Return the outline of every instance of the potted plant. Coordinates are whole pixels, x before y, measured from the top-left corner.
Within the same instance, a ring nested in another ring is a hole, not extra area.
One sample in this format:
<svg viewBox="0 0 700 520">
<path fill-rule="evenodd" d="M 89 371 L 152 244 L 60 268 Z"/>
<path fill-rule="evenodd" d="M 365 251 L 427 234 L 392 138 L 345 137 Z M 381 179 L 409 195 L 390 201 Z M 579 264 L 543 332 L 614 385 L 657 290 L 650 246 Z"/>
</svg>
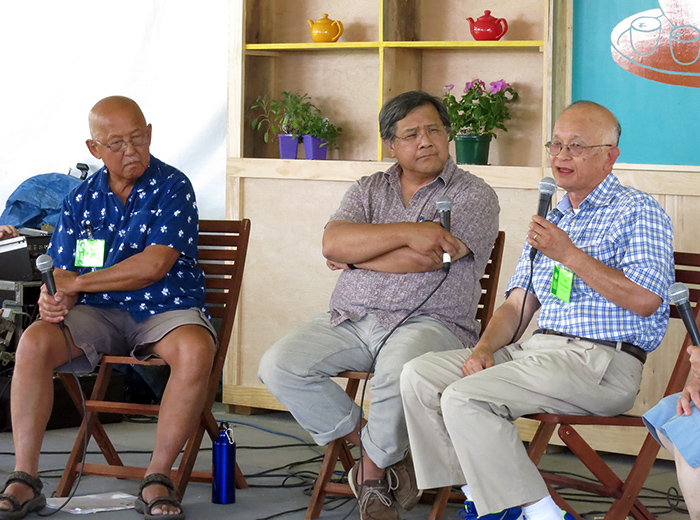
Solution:
<svg viewBox="0 0 700 520">
<path fill-rule="evenodd" d="M 328 118 L 322 116 L 320 110 L 316 108 L 311 113 L 302 125 L 303 140 L 306 159 L 326 159 L 327 155 L 327 151 L 329 147 L 337 147 L 337 140 L 342 132 L 342 128 L 337 127 L 330 122 Z"/>
<path fill-rule="evenodd" d="M 452 128 L 450 138 L 455 140 L 458 164 L 488 164 L 488 151 L 491 138 L 496 138 L 495 129 L 507 131 L 504 122 L 511 119 L 508 104 L 518 100 L 518 93 L 507 83 L 502 79 L 491 83 L 488 89 L 483 81 L 478 79 L 466 83 L 461 99 L 457 99 L 452 93 L 453 85 L 446 85 L 443 100 L 451 120 Z"/>
<path fill-rule="evenodd" d="M 259 110 L 263 112 L 253 120 L 251 125 L 253 129 L 261 132 L 266 143 L 270 141 L 271 136 L 277 135 L 279 142 L 281 158 L 296 159 L 302 125 L 310 118 L 313 112 L 318 110 L 310 101 L 307 93 L 301 94 L 287 91 L 283 91 L 281 100 L 272 99 L 267 95 L 259 96 L 251 107 L 252 110 Z"/>
</svg>

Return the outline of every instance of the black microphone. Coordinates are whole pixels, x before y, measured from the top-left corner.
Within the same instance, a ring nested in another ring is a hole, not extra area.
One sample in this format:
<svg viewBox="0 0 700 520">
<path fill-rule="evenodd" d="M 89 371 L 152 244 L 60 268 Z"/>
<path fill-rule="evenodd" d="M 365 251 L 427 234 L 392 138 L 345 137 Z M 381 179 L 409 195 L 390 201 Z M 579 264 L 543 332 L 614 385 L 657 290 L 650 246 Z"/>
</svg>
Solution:
<svg viewBox="0 0 700 520">
<path fill-rule="evenodd" d="M 538 188 L 540 193 L 537 214 L 545 219 L 550 206 L 552 196 L 556 192 L 557 188 L 555 180 L 550 177 L 545 177 L 539 181 Z M 530 259 L 533 261 L 538 251 L 533 246 L 530 251 Z"/>
<path fill-rule="evenodd" d="M 46 254 L 41 254 L 36 261 L 36 267 L 41 273 L 43 283 L 45 284 L 48 292 L 53 296 L 56 294 L 56 288 L 53 273 L 53 262 L 51 257 Z"/>
<path fill-rule="evenodd" d="M 445 195 L 443 195 L 436 200 L 436 205 L 440 220 L 441 226 L 449 232 L 450 232 L 451 222 L 451 211 L 453 206 L 453 202 L 451 198 Z M 450 269 L 451 263 L 451 258 L 449 254 L 443 251 L 443 268 L 446 272 Z"/>
<path fill-rule="evenodd" d="M 669 299 L 671 303 L 675 304 L 690 337 L 691 341 L 694 346 L 700 346 L 700 335 L 689 300 L 689 290 L 686 285 L 680 282 L 676 282 L 669 288 Z"/>
</svg>

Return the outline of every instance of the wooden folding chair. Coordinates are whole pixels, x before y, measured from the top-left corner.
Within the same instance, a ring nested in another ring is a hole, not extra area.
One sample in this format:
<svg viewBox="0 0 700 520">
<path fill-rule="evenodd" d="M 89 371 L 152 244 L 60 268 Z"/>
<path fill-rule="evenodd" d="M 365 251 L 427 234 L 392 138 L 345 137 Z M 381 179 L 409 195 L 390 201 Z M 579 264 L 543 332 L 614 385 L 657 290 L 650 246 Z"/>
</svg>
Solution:
<svg viewBox="0 0 700 520">
<path fill-rule="evenodd" d="M 594 482 L 545 472 L 541 473 L 555 502 L 562 508 L 582 520 L 569 503 L 555 490 L 554 486 L 588 492 L 615 499 L 604 520 L 623 520 L 629 515 L 638 520 L 651 520 L 655 518 L 638 498 L 640 492 L 658 453 L 660 446 L 651 435 L 647 434 L 640 451 L 626 479 L 622 481 L 605 463 L 595 450 L 585 441 L 581 433 L 576 431 L 576 426 L 645 427 L 640 417 L 625 415 L 611 417 L 581 416 L 539 413 L 525 417 L 541 422 L 529 446 L 528 454 L 535 464 L 539 463 L 556 428 L 562 441 L 582 462 L 599 482 Z M 700 254 L 675 252 L 674 256 L 676 265 L 676 280 L 689 286 L 691 303 L 696 322 L 700 313 Z M 691 344 L 687 333 L 665 391 L 664 396 L 682 391 L 691 365 L 685 349 Z M 681 319 L 677 309 L 671 305 L 671 317 Z"/>
<path fill-rule="evenodd" d="M 331 479 L 339 459 L 346 473 L 356 464 L 350 449 L 350 444 L 340 439 L 336 439 L 329 443 L 317 478 L 314 487 L 311 499 L 305 515 L 305 520 L 312 520 L 319 517 L 327 494 L 342 496 L 353 496 L 352 491 L 347 483 L 332 482 Z M 477 311 L 476 317 L 480 322 L 482 333 L 494 310 L 505 240 L 505 231 L 499 231 L 484 274 L 480 281 L 482 289 Z M 347 379 L 346 392 L 351 399 L 355 399 L 360 383 L 369 379 L 372 375 L 365 372 L 355 372 L 345 371 L 336 376 Z M 449 493 L 449 488 L 448 493 L 443 497 L 446 505 Z"/>
<path fill-rule="evenodd" d="M 215 355 L 205 402 L 198 426 L 186 443 L 180 463 L 172 478 L 181 498 L 184 494 L 189 480 L 211 482 L 211 473 L 192 471 L 205 430 L 213 441 L 218 436 L 219 428 L 211 410 L 221 377 L 225 359 L 232 333 L 245 262 L 250 231 L 250 219 L 238 221 L 200 220 L 198 241 L 199 255 L 198 265 L 206 274 L 206 308 L 216 322 L 220 320 L 218 339 L 219 345 Z M 68 495 L 80 470 L 82 455 L 85 445 L 85 428 L 95 440 L 108 464 L 84 464 L 83 474 L 89 474 L 134 479 L 143 479 L 147 468 L 124 465 L 98 417 L 99 412 L 157 416 L 160 406 L 108 401 L 104 400 L 114 364 L 158 366 L 167 365 L 164 361 L 156 358 L 140 362 L 128 356 L 103 356 L 96 381 L 90 399 L 86 401 L 87 416 L 83 418 L 76 440 L 56 492 L 59 497 Z M 60 377 L 73 401 L 82 414 L 83 410 L 78 384 L 71 374 L 59 373 Z M 236 464 L 236 487 L 244 489 L 247 485 L 240 469 Z"/>
</svg>

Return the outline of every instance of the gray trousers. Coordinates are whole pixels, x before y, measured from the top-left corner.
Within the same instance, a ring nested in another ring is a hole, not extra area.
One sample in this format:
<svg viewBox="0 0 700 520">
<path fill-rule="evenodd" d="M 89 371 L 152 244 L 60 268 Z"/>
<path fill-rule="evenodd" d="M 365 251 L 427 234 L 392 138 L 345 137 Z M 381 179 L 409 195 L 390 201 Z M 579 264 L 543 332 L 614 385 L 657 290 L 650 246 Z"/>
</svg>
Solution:
<svg viewBox="0 0 700 520">
<path fill-rule="evenodd" d="M 508 345 L 495 353 L 496 365 L 466 378 L 461 373 L 462 366 L 471 354 L 471 349 L 429 354 L 417 358 L 405 365 L 401 378 L 401 391 L 418 486 L 422 489 L 468 484 L 478 512 L 482 515 L 535 501 L 548 496 L 548 491 L 534 464 L 530 461 L 513 420 L 521 416 L 537 412 L 611 416 L 626 412 L 632 407 L 640 385 L 643 365 L 631 355 L 589 342 L 555 336 L 535 335 L 521 344 Z"/>
<path fill-rule="evenodd" d="M 292 414 L 301 426 L 311 434 L 315 442 L 322 445 L 351 433 L 359 424 L 362 413 L 360 408 L 331 377 L 344 370 L 368 371 L 381 341 L 388 332 L 377 321 L 374 315 L 368 315 L 357 322 L 346 321 L 335 327 L 330 327 L 330 315 L 326 313 L 314 318 L 277 342 L 265 353 L 260 362 L 258 376 L 268 389 Z M 361 432 L 364 451 L 378 467 L 387 467 L 403 459 L 408 449 L 408 440 L 399 389 L 399 379 L 404 363 L 429 351 L 444 351 L 463 348 L 461 341 L 441 322 L 430 317 L 420 316 L 409 319 L 392 334 L 378 355 L 371 384 L 371 399 L 367 423 Z"/>
</svg>

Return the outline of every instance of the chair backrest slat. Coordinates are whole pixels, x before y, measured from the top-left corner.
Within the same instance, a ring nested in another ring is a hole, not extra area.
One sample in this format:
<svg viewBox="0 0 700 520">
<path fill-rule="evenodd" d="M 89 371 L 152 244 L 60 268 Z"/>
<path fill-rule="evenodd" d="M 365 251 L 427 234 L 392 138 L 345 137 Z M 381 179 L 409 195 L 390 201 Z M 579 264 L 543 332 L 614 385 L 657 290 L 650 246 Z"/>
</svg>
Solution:
<svg viewBox="0 0 700 520">
<path fill-rule="evenodd" d="M 199 257 L 198 266 L 205 272 L 205 286 L 206 290 L 205 303 L 208 312 L 221 323 L 218 333 L 219 346 L 216 353 L 212 370 L 213 374 L 221 373 L 229 345 L 239 298 L 250 233 L 250 219 L 241 220 L 200 220 L 198 241 Z M 210 384 L 218 386 L 218 380 L 211 379 Z"/>
<path fill-rule="evenodd" d="M 480 333 L 483 333 L 493 313 L 497 294 L 497 287 L 500 273 L 505 241 L 505 231 L 499 231 L 490 256 L 484 275 L 480 280 L 482 290 L 476 314 L 476 319 L 480 322 L 481 328 Z"/>
</svg>

